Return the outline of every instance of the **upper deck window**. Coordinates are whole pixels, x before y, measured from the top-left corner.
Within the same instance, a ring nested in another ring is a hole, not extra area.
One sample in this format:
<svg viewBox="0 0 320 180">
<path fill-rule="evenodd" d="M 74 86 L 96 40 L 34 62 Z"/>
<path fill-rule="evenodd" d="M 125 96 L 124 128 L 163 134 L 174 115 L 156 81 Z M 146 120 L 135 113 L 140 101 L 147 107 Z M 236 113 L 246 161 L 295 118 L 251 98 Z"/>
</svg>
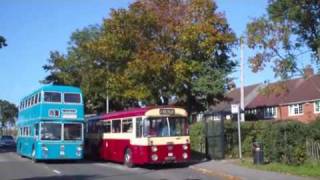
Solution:
<svg viewBox="0 0 320 180">
<path fill-rule="evenodd" d="M 47 102 L 61 102 L 61 94 L 57 92 L 45 92 L 44 95 L 44 101 Z"/>
<path fill-rule="evenodd" d="M 35 97 L 34 100 L 35 100 L 35 104 L 38 104 L 38 94 L 37 94 L 33 97 Z"/>
<path fill-rule="evenodd" d="M 41 93 L 38 93 L 38 101 L 40 104 L 41 100 Z"/>
<path fill-rule="evenodd" d="M 72 93 L 65 93 L 64 96 L 64 102 L 67 103 L 81 103 L 81 99 L 80 94 Z"/>
</svg>

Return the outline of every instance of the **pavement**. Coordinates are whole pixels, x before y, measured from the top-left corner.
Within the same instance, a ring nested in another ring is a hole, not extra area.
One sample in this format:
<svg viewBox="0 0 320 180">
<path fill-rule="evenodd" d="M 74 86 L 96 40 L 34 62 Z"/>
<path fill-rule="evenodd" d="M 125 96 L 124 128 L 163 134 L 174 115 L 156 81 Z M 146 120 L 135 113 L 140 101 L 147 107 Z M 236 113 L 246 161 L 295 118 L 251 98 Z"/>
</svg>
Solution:
<svg viewBox="0 0 320 180">
<path fill-rule="evenodd" d="M 234 160 L 211 160 L 209 161 L 203 161 L 200 163 L 194 163 L 196 164 L 190 166 L 189 168 L 203 173 L 209 175 L 213 176 L 218 177 L 221 179 L 228 180 L 314 180 L 314 178 L 303 177 L 291 175 L 280 173 L 260 170 L 243 167 L 239 165 L 236 164 Z"/>
</svg>

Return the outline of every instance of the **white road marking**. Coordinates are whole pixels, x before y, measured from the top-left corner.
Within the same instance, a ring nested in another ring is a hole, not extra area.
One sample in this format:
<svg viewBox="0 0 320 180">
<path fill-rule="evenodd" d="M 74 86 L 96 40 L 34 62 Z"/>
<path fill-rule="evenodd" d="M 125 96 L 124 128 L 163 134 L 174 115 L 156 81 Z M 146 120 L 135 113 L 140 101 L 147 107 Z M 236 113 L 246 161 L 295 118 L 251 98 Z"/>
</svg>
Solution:
<svg viewBox="0 0 320 180">
<path fill-rule="evenodd" d="M 54 168 L 53 172 L 59 175 L 61 174 L 61 172 L 55 169 Z"/>
</svg>

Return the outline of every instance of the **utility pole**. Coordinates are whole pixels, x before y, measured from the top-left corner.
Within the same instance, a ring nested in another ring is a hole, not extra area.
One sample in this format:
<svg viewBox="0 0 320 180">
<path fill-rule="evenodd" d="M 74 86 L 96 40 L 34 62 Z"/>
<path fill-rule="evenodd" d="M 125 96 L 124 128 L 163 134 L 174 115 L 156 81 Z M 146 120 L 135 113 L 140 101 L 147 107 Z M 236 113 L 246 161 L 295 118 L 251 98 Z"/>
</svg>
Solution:
<svg viewBox="0 0 320 180">
<path fill-rule="evenodd" d="M 107 91 L 106 104 L 106 113 L 109 113 L 109 98 L 108 93 Z"/>
<path fill-rule="evenodd" d="M 2 117 L 3 119 L 2 112 L 2 107 L 0 104 L 0 126 L 1 124 L 0 131 L 1 129 L 0 133 L 1 137 L 3 134 L 3 126 Z"/>
<path fill-rule="evenodd" d="M 245 117 L 244 110 L 245 110 L 244 103 L 244 63 L 243 46 L 243 37 L 241 37 L 240 40 L 240 110 L 241 118 L 241 122 L 244 122 L 245 121 Z"/>
<path fill-rule="evenodd" d="M 106 82 L 106 92 L 107 90 L 106 95 L 106 113 L 109 113 L 109 87 L 108 80 L 109 76 L 108 78 L 109 67 L 109 63 L 107 60 L 106 65 L 107 70 L 107 74 L 106 77 L 107 75 L 106 79 L 107 77 Z"/>
</svg>

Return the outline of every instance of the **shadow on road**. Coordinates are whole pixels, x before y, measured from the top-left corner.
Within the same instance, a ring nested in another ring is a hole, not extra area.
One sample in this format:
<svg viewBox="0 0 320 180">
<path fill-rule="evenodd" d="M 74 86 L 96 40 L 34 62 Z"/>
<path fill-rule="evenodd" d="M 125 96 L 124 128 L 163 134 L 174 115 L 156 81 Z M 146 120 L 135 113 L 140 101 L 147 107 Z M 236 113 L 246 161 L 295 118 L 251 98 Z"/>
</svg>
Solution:
<svg viewBox="0 0 320 180">
<path fill-rule="evenodd" d="M 78 180 L 95 179 L 102 178 L 102 176 L 92 175 L 59 175 L 55 176 L 51 176 L 37 177 L 28 178 L 18 179 L 21 180 L 54 180 L 58 179 L 69 180 Z"/>
</svg>

